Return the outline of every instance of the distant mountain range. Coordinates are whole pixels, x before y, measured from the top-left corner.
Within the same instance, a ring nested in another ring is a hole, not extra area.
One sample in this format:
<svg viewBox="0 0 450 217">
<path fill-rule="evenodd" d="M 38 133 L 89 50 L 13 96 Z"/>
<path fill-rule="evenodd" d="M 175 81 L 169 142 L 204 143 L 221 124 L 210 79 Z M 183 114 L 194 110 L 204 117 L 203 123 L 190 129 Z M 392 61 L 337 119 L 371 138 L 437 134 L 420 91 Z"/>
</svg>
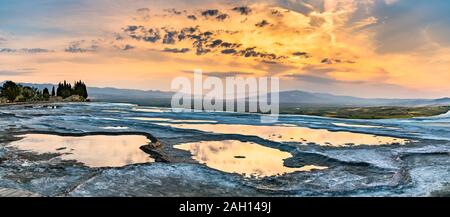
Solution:
<svg viewBox="0 0 450 217">
<path fill-rule="evenodd" d="M 420 106 L 443 105 L 450 105 L 450 98 L 430 99 L 397 99 L 375 98 L 364 98 L 348 96 L 343 96 L 324 93 L 314 93 L 302 91 L 294 90 L 296 91 L 290 91 L 280 92 L 280 103 L 286 105 L 292 104 L 294 105 L 298 104 L 309 105 L 319 105 L 342 106 Z"/>
<path fill-rule="evenodd" d="M 419 106 L 450 105 L 450 98 L 428 99 L 394 99 L 372 98 L 363 98 L 348 96 L 344 96 L 322 93 L 315 93 L 297 90 L 292 91 L 284 91 L 279 93 L 279 97 L 281 106 L 293 107 L 296 106 L 375 106 Z M 114 102 L 133 103 L 142 105 L 161 106 L 169 106 L 171 98 L 174 92 L 154 91 L 147 91 L 131 89 L 108 88 L 88 87 L 89 98 L 94 101 L 103 101 Z M 21 83 L 22 85 L 31 86 L 42 90 L 47 87 L 50 91 L 52 87 L 57 85 L 43 84 Z M 4 83 L 1 81 L 0 85 Z"/>
</svg>

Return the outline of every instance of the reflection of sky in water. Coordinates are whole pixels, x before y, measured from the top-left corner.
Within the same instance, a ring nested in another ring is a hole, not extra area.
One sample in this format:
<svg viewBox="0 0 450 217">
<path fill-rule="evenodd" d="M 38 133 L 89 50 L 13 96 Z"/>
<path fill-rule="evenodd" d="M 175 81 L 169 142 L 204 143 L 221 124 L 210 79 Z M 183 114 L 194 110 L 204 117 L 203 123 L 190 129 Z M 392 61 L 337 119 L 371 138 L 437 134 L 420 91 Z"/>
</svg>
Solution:
<svg viewBox="0 0 450 217">
<path fill-rule="evenodd" d="M 99 118 L 103 120 L 114 121 L 121 121 L 119 119 L 113 118 Z"/>
<path fill-rule="evenodd" d="M 118 110 L 102 110 L 102 112 L 111 113 L 118 113 L 125 114 L 129 112 Z"/>
<path fill-rule="evenodd" d="M 139 135 L 131 135 L 109 136 L 101 135 L 77 137 L 42 134 L 27 134 L 20 140 L 11 143 L 10 145 L 21 150 L 31 151 L 39 154 L 50 153 L 55 153 L 64 154 L 60 157 L 65 160 L 75 160 L 82 163 L 90 167 L 119 167 L 131 164 L 154 162 L 154 160 L 147 154 L 140 149 L 140 147 L 149 143 L 151 143 L 147 137 Z"/>
<path fill-rule="evenodd" d="M 191 123 L 217 123 L 217 121 L 205 120 L 185 120 L 179 119 L 181 120 L 172 120 L 169 122 L 176 123 L 184 123 L 182 122 Z"/>
<path fill-rule="evenodd" d="M 164 118 L 157 118 L 141 117 L 134 117 L 129 119 L 144 121 L 159 121 L 164 122 L 169 121 L 172 119 Z"/>
<path fill-rule="evenodd" d="M 278 142 L 291 142 L 312 143 L 324 146 L 331 146 L 340 147 L 350 145 L 376 145 L 399 144 L 407 144 L 407 140 L 391 137 L 379 136 L 368 134 L 345 132 L 334 132 L 323 129 L 313 129 L 302 127 L 274 126 L 237 125 L 215 124 L 158 124 L 160 125 L 169 126 L 182 129 L 190 129 L 223 134 L 236 134 L 261 137 L 261 138 Z"/>
<path fill-rule="evenodd" d="M 340 123 L 331 123 L 334 125 L 339 127 L 356 128 L 365 128 L 369 129 L 378 128 L 382 128 L 394 130 L 398 130 L 400 128 L 390 127 L 379 126 L 367 125 L 354 124 Z"/>
<path fill-rule="evenodd" d="M 297 125 L 293 124 L 276 124 L 276 126 L 280 126 L 291 127 L 297 127 Z"/>
<path fill-rule="evenodd" d="M 354 124 L 338 123 L 332 123 L 333 125 L 343 127 L 348 127 L 363 128 L 382 128 L 381 126 L 377 126 L 363 125 Z"/>
<path fill-rule="evenodd" d="M 310 166 L 306 166 L 299 168 L 293 168 L 285 167 L 283 160 L 292 157 L 290 153 L 267 147 L 250 142 L 243 142 L 232 140 L 228 140 L 224 141 L 207 141 L 191 143 L 186 143 L 174 146 L 175 148 L 188 151 L 193 155 L 193 159 L 212 168 L 231 173 L 236 173 L 244 175 L 248 177 L 254 176 L 259 177 L 279 175 L 300 171 L 310 171 L 316 169 L 326 169 L 326 167 Z"/>
<path fill-rule="evenodd" d="M 129 129 L 129 127 L 119 126 L 110 126 L 106 127 L 100 127 L 101 129 L 112 130 L 122 130 Z"/>
<path fill-rule="evenodd" d="M 141 117 L 134 117 L 129 119 L 144 121 L 152 121 L 163 122 L 180 123 L 217 123 L 217 121 L 207 120 L 188 120 L 178 119 L 176 120 L 168 118 L 159 118 Z"/>
<path fill-rule="evenodd" d="M 143 112 L 158 113 L 165 112 L 160 108 L 132 108 L 133 111 Z"/>
</svg>

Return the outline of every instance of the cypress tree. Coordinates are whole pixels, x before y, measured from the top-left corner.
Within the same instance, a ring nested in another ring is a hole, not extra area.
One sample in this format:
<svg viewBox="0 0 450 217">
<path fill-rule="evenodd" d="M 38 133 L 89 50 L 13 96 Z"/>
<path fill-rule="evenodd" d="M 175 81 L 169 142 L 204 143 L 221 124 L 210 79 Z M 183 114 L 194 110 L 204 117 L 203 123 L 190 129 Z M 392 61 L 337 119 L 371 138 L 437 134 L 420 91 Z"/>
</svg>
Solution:
<svg viewBox="0 0 450 217">
<path fill-rule="evenodd" d="M 42 94 L 44 99 L 47 100 L 50 98 L 49 90 L 46 88 L 44 88 Z"/>
<path fill-rule="evenodd" d="M 63 83 L 59 83 L 58 86 L 57 92 L 57 96 L 64 98 L 70 97 L 72 94 L 72 88 L 71 84 L 70 84 L 65 81 Z"/>
<path fill-rule="evenodd" d="M 87 87 L 84 82 L 80 81 L 77 81 L 75 82 L 73 88 L 71 84 L 64 81 L 63 83 L 59 83 L 56 91 L 56 95 L 60 97 L 65 98 L 69 97 L 73 95 L 77 95 L 84 98 L 85 99 L 87 99 L 88 95 L 87 91 Z"/>
<path fill-rule="evenodd" d="M 87 99 L 88 95 L 87 90 L 87 88 L 84 82 L 80 81 L 76 82 L 75 81 L 73 92 L 74 95 L 77 95 L 84 98 L 85 99 Z"/>
</svg>

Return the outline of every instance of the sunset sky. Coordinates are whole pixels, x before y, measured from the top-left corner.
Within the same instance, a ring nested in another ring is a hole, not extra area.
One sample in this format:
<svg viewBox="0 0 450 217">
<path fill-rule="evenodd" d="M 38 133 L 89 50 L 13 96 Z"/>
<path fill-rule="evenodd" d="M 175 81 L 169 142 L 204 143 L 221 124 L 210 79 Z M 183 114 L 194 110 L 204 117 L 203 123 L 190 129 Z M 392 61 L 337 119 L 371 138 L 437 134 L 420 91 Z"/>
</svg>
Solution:
<svg viewBox="0 0 450 217">
<path fill-rule="evenodd" d="M 205 74 L 217 76 L 279 76 L 282 90 L 300 90 L 366 97 L 396 97 L 409 98 L 450 96 L 450 2 L 445 0 L 270 0 L 266 1 L 192 0 L 0 0 L 0 80 L 41 83 L 55 83 L 62 80 L 72 81 L 81 79 L 91 86 L 128 88 L 150 90 L 170 90 L 170 83 L 176 76 L 190 76 L 193 69 L 202 69 Z"/>
</svg>

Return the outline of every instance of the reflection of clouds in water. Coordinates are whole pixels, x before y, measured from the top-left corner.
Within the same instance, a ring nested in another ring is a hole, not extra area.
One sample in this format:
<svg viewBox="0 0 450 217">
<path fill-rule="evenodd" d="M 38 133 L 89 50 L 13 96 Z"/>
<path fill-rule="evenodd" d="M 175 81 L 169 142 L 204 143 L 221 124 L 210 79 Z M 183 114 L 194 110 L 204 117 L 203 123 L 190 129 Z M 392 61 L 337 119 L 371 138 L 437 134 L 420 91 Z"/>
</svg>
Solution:
<svg viewBox="0 0 450 217">
<path fill-rule="evenodd" d="M 35 152 L 40 154 L 47 153 L 54 153 L 65 154 L 60 157 L 65 160 L 75 160 L 84 164 L 90 167 L 119 167 L 131 164 L 153 162 L 155 161 L 147 154 L 139 149 L 140 147 L 149 143 L 150 142 L 147 137 L 139 135 L 130 135 L 110 136 L 102 135 L 75 137 L 67 136 L 61 136 L 45 134 L 29 134 L 22 136 L 22 139 L 11 143 L 10 146 L 23 150 Z M 65 149 L 60 148 L 65 147 Z"/>
<path fill-rule="evenodd" d="M 304 144 L 310 143 L 325 146 L 343 147 L 353 145 L 390 145 L 397 144 L 404 145 L 411 141 L 405 139 L 368 134 L 347 132 L 341 131 L 336 132 L 323 129 L 314 129 L 302 127 L 271 126 L 226 124 L 169 124 L 159 124 L 157 125 L 168 126 L 181 129 L 189 129 L 224 134 L 236 134 L 252 136 L 257 136 L 261 138 L 277 142 L 300 142 Z"/>
<path fill-rule="evenodd" d="M 194 159 L 212 168 L 231 173 L 237 173 L 248 177 L 255 176 L 257 177 L 272 176 L 295 172 L 326 169 L 326 167 L 312 166 L 306 166 L 299 168 L 290 168 L 284 166 L 284 160 L 293 156 L 290 153 L 281 151 L 277 149 L 267 147 L 251 142 L 242 142 L 234 140 L 227 140 L 225 141 L 206 141 L 180 144 L 174 146 L 175 148 L 188 151 L 192 154 Z"/>
<path fill-rule="evenodd" d="M 230 146 L 229 141 L 224 141 L 224 142 L 223 146 L 219 147 L 209 146 L 209 150 L 214 153 L 217 153 L 222 150 L 226 150 L 227 149 L 226 146 Z"/>
</svg>

